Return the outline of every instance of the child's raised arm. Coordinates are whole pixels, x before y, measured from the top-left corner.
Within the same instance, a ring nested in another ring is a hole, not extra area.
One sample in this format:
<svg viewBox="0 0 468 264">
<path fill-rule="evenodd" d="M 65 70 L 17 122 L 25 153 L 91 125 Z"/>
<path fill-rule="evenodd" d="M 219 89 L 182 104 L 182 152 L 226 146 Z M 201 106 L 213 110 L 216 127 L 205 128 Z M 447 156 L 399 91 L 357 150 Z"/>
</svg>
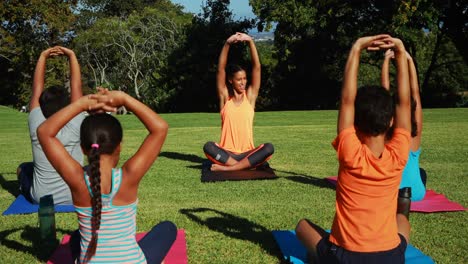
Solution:
<svg viewBox="0 0 468 264">
<path fill-rule="evenodd" d="M 414 112 L 417 129 L 416 135 L 412 141 L 412 150 L 415 151 L 419 149 L 421 141 L 423 117 L 421 101 L 419 89 L 418 78 L 417 71 L 412 57 L 406 52 L 408 60 L 409 73 L 410 91 L 412 99 L 416 102 L 415 114 Z"/>
<path fill-rule="evenodd" d="M 388 48 L 392 46 L 386 43 L 390 36 L 385 34 L 380 35 L 359 38 L 353 45 L 349 53 L 347 62 L 345 68 L 341 96 L 337 128 L 338 135 L 341 131 L 354 125 L 355 106 L 354 105 L 357 92 L 357 81 L 359 66 L 360 56 L 362 49 L 374 50 L 378 50 L 382 48 Z"/>
<path fill-rule="evenodd" d="M 80 67 L 79 63 L 75 54 L 73 50 L 64 47 L 58 46 L 57 48 L 65 55 L 69 58 L 70 72 L 71 101 L 72 103 L 77 100 L 81 97 L 83 96 L 82 91 L 82 85 Z"/>
<path fill-rule="evenodd" d="M 52 165 L 70 187 L 72 193 L 82 179 L 75 176 L 83 172 L 82 170 L 81 164 L 76 161 L 68 152 L 60 141 L 56 137 L 57 133 L 72 119 L 80 113 L 84 111 L 89 111 L 103 109 L 107 111 L 114 110 L 107 107 L 102 103 L 97 103 L 92 94 L 91 96 L 83 96 L 73 103 L 65 107 L 45 120 L 37 129 L 37 135 L 45 155 Z"/>
<path fill-rule="evenodd" d="M 390 60 L 394 58 L 394 54 L 393 50 L 389 49 L 385 52 L 384 59 L 384 60 L 382 64 L 381 75 L 381 86 L 388 90 L 390 90 L 390 83 L 389 68 Z"/>
<path fill-rule="evenodd" d="M 39 99 L 44 89 L 45 76 L 46 64 L 47 59 L 51 57 L 56 56 L 63 54 L 61 50 L 56 47 L 52 47 L 42 51 L 40 56 L 36 64 L 33 80 L 32 89 L 32 93 L 31 98 L 29 104 L 29 109 L 30 111 L 35 108 L 40 106 Z"/>
<path fill-rule="evenodd" d="M 406 51 L 403 43 L 400 39 L 392 38 L 391 40 L 394 45 L 394 50 L 396 63 L 397 73 L 397 87 L 398 101 L 395 108 L 395 118 L 394 122 L 396 128 L 402 128 L 411 131 L 411 116 L 410 93 L 410 89 L 408 69 L 408 64 Z"/>
</svg>

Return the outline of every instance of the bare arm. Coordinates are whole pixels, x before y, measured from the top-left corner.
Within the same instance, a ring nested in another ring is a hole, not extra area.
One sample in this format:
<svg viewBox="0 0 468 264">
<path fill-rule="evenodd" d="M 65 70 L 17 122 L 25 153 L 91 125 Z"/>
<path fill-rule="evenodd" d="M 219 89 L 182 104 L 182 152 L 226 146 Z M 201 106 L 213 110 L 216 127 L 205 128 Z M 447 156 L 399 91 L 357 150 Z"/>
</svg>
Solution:
<svg viewBox="0 0 468 264">
<path fill-rule="evenodd" d="M 127 99 L 125 101 L 125 107 L 136 115 L 145 126 L 149 133 L 138 150 L 123 166 L 123 170 L 128 172 L 128 175 L 134 175 L 138 183 L 154 162 L 159 154 L 165 140 L 168 130 L 168 126 L 167 122 L 145 105 L 132 97 L 127 95 Z"/>
<path fill-rule="evenodd" d="M 97 105 L 95 100 L 88 96 L 85 97 L 82 97 L 78 100 L 62 109 L 47 119 L 38 127 L 37 132 L 40 143 L 47 158 L 56 170 L 59 173 L 70 188 L 72 192 L 80 190 L 79 189 L 82 179 L 75 176 L 83 173 L 81 165 L 71 156 L 60 141 L 56 137 L 57 133 L 72 119 L 81 112 L 94 109 L 96 107 L 102 107 Z"/>
<path fill-rule="evenodd" d="M 389 68 L 390 60 L 395 57 L 393 51 L 389 49 L 385 53 L 384 60 L 382 65 L 381 76 L 381 86 L 388 90 L 390 90 L 390 85 Z"/>
<path fill-rule="evenodd" d="M 416 103 L 415 116 L 415 120 L 417 124 L 417 132 L 416 136 L 412 140 L 412 150 L 416 151 L 420 146 L 421 142 L 423 117 L 421 101 L 419 90 L 418 77 L 415 65 L 412 57 L 407 53 L 409 73 L 410 90 L 411 96 L 415 101 Z"/>
<path fill-rule="evenodd" d="M 357 78 L 359 67 L 359 63 L 361 48 L 355 43 L 349 53 L 347 62 L 345 68 L 343 81 L 341 95 L 338 117 L 337 135 L 343 130 L 354 125 L 354 116 L 355 108 L 354 104 L 357 91 Z"/>
<path fill-rule="evenodd" d="M 258 95 L 261 84 L 261 65 L 259 57 L 254 40 L 249 36 L 245 34 L 242 33 L 242 38 L 246 41 L 247 41 L 249 45 L 251 61 L 252 65 L 251 76 L 251 84 L 249 88 L 248 90 L 247 88 L 247 95 L 251 104 L 255 107 L 255 103 Z"/>
<path fill-rule="evenodd" d="M 225 70 L 227 63 L 230 45 L 237 42 L 238 38 L 237 34 L 234 34 L 227 39 L 224 45 L 219 56 L 218 61 L 216 80 L 217 91 L 219 100 L 219 106 L 221 110 L 228 99 L 229 95 L 228 89 L 226 85 L 226 72 Z"/>
<path fill-rule="evenodd" d="M 125 106 L 129 111 L 133 112 L 144 125 L 149 133 L 135 154 L 129 159 L 125 163 L 122 167 L 122 169 L 125 175 L 132 175 L 129 179 L 130 184 L 136 187 L 142 178 L 154 162 L 158 156 L 165 140 L 168 130 L 168 123 L 147 106 L 136 99 L 123 92 L 117 91 L 110 91 L 97 96 L 98 101 L 104 103 L 109 106 L 114 107 Z"/>
<path fill-rule="evenodd" d="M 61 51 L 54 47 L 53 48 L 49 48 L 43 51 L 40 56 L 36 64 L 33 80 L 32 89 L 32 93 L 31 98 L 29 104 L 29 109 L 30 111 L 35 108 L 40 106 L 39 99 L 44 89 L 44 87 L 46 64 L 47 59 L 53 56 L 61 55 Z"/>
<path fill-rule="evenodd" d="M 406 129 L 407 131 L 411 131 L 411 117 L 410 94 L 410 89 L 408 69 L 408 64 L 406 52 L 405 48 L 401 40 L 395 38 L 391 38 L 395 45 L 395 49 L 394 49 L 397 68 L 397 84 L 398 102 L 396 106 L 395 113 L 395 118 L 394 122 L 396 127 Z"/>
<path fill-rule="evenodd" d="M 67 48 L 61 47 L 57 47 L 69 58 L 70 72 L 70 76 L 71 98 L 71 102 L 74 102 L 84 95 L 82 93 L 82 86 L 81 77 L 80 66 L 74 51 Z"/>
</svg>

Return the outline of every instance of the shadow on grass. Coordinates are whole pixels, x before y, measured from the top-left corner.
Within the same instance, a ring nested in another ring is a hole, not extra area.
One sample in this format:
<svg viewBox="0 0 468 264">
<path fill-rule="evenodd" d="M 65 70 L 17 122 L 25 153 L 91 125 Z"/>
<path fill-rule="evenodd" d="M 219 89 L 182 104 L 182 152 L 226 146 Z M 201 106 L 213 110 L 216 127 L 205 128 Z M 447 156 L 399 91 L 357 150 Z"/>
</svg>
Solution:
<svg viewBox="0 0 468 264">
<path fill-rule="evenodd" d="M 298 174 L 293 172 L 285 171 L 277 171 L 285 174 L 288 176 L 280 176 L 288 180 L 293 181 L 299 183 L 307 184 L 316 186 L 320 188 L 324 188 L 335 189 L 335 187 L 328 182 L 325 178 L 320 178 L 315 176 L 311 176 L 302 174 Z"/>
<path fill-rule="evenodd" d="M 40 262 L 45 263 L 49 258 L 60 243 L 57 238 L 55 242 L 55 246 L 50 247 L 46 247 L 41 239 L 38 227 L 26 226 L 25 227 L 17 228 L 9 230 L 5 230 L 0 232 L 0 237 L 1 245 L 8 248 L 26 253 L 36 257 Z M 8 236 L 19 231 L 22 233 L 20 235 L 22 239 L 31 242 L 31 245 L 26 245 L 14 240 L 8 239 Z M 57 229 L 57 232 L 66 233 L 72 234 L 70 233 L 73 231 L 69 230 Z"/>
<path fill-rule="evenodd" d="M 158 155 L 161 157 L 166 157 L 166 158 L 182 160 L 201 164 L 206 159 L 193 154 L 189 154 L 174 152 L 162 152 Z"/>
<path fill-rule="evenodd" d="M 167 158 L 180 160 L 187 161 L 194 163 L 196 163 L 199 165 L 190 165 L 186 167 L 190 168 L 197 169 L 202 169 L 202 163 L 208 159 L 204 158 L 203 158 L 193 154 L 189 154 L 173 152 L 162 152 L 158 155 L 161 157 L 165 157 Z"/>
<path fill-rule="evenodd" d="M 6 180 L 3 173 L 0 173 L 0 184 L 2 188 L 3 189 L 7 191 L 15 197 L 17 197 L 20 193 L 19 188 L 19 184 L 17 180 Z M 13 174 L 13 173 L 4 173 L 6 174 Z M 14 174 L 16 177 L 16 173 L 14 173 Z"/>
<path fill-rule="evenodd" d="M 214 231 L 220 232 L 227 236 L 238 239 L 252 242 L 252 243 L 260 245 L 263 249 L 271 255 L 277 257 L 278 259 L 282 259 L 280 251 L 275 242 L 271 231 L 260 225 L 247 219 L 217 210 L 209 208 L 195 208 L 191 209 L 180 209 L 179 212 L 185 215 L 193 221 L 197 223 L 205 226 Z"/>
</svg>

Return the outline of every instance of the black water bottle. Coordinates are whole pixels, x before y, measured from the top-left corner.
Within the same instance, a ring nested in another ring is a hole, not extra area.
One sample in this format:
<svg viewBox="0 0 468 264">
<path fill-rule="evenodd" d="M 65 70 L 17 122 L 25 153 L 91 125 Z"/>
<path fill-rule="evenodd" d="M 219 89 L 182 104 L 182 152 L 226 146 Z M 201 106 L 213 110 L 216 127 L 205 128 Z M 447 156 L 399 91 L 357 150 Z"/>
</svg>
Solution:
<svg viewBox="0 0 468 264">
<path fill-rule="evenodd" d="M 409 219 L 409 215 L 411 203 L 411 187 L 406 187 L 399 189 L 398 198 L 397 214 L 398 213 L 400 213 L 404 215 Z"/>
<path fill-rule="evenodd" d="M 51 247 L 55 246 L 56 240 L 55 212 L 54 206 L 53 195 L 47 195 L 40 198 L 38 214 L 39 220 L 39 230 L 41 242 L 42 242 L 44 247 Z"/>
</svg>

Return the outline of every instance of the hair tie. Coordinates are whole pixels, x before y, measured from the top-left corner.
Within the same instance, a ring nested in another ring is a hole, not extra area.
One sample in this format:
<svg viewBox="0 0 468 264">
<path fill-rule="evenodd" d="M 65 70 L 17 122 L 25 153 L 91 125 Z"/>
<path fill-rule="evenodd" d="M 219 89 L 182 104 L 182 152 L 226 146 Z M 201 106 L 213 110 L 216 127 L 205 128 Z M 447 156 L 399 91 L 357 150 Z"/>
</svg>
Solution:
<svg viewBox="0 0 468 264">
<path fill-rule="evenodd" d="M 99 149 L 99 144 L 94 143 L 94 144 L 91 145 L 91 148 L 94 148 Z"/>
</svg>

